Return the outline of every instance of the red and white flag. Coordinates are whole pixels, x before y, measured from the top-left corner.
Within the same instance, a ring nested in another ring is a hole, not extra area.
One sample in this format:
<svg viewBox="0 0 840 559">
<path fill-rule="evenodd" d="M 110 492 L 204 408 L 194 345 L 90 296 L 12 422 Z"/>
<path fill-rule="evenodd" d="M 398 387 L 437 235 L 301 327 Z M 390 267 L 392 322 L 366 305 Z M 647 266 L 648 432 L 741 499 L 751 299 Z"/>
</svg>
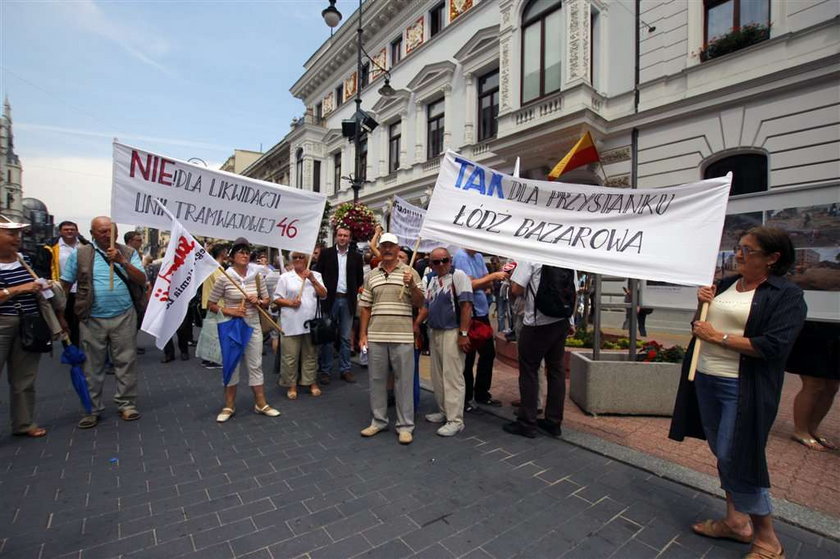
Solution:
<svg viewBox="0 0 840 559">
<path fill-rule="evenodd" d="M 160 350 L 171 339 L 187 314 L 189 302 L 201 286 L 203 281 L 220 266 L 209 254 L 173 216 L 161 206 L 171 218 L 171 237 L 140 328 L 156 338 L 156 345 Z"/>
</svg>

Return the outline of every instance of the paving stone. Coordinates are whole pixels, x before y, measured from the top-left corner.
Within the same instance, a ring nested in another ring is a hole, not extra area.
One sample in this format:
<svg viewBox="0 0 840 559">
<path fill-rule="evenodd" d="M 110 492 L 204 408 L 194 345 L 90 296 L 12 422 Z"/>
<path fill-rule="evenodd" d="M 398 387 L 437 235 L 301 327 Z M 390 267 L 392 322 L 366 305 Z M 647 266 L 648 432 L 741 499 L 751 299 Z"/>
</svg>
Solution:
<svg viewBox="0 0 840 559">
<path fill-rule="evenodd" d="M 420 527 L 407 516 L 401 516 L 383 519 L 383 523 L 362 532 L 366 539 L 375 547 L 413 531 L 417 530 Z"/>
<path fill-rule="evenodd" d="M 238 537 L 233 538 L 229 542 L 234 552 L 238 556 L 290 539 L 295 535 L 291 531 L 287 526 L 279 525 L 263 529 Z"/>
<path fill-rule="evenodd" d="M 90 548 L 86 548 L 82 550 L 82 558 L 89 559 L 109 558 L 126 554 L 155 545 L 154 534 L 150 531 L 146 532 Z"/>
<path fill-rule="evenodd" d="M 324 526 L 345 517 L 335 506 L 321 511 L 296 518 L 287 521 L 286 524 L 295 534 L 299 535 Z"/>
<path fill-rule="evenodd" d="M 358 558 L 371 559 L 399 559 L 413 555 L 413 551 L 400 539 L 396 539 L 362 553 Z"/>
<path fill-rule="evenodd" d="M 303 554 L 312 552 L 333 543 L 326 532 L 323 528 L 319 528 L 296 537 L 291 538 L 268 547 L 273 557 L 296 557 Z"/>
<path fill-rule="evenodd" d="M 256 527 L 250 518 L 245 518 L 240 520 L 197 532 L 193 532 L 192 535 L 195 549 L 198 550 L 215 545 L 222 542 L 227 542 L 241 536 L 249 534 L 256 531 Z"/>
</svg>

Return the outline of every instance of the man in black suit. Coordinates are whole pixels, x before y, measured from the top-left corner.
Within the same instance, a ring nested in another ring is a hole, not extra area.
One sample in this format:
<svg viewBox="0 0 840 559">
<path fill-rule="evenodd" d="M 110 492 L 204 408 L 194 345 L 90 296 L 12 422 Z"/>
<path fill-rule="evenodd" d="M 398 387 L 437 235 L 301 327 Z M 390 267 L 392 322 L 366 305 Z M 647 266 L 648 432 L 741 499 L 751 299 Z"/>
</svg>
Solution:
<svg viewBox="0 0 840 559">
<path fill-rule="evenodd" d="M 356 382 L 351 372 L 350 353 L 350 337 L 357 304 L 358 291 L 363 282 L 363 261 L 361 255 L 350 248 L 351 232 L 348 228 L 338 227 L 335 232 L 336 245 L 321 251 L 315 270 L 321 273 L 328 294 L 322 305 L 323 312 L 330 315 L 337 323 L 339 331 L 339 370 L 341 378 L 347 382 Z M 320 348 L 319 363 L 320 367 L 319 380 L 321 384 L 329 384 L 333 366 L 333 344 L 326 344 Z"/>
</svg>

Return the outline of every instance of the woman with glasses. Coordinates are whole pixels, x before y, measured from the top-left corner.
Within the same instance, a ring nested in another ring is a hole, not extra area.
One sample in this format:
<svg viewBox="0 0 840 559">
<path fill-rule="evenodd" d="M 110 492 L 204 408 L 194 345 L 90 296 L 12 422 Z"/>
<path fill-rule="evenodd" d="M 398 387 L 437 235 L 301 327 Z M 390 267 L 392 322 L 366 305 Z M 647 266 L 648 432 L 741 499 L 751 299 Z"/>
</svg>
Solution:
<svg viewBox="0 0 840 559">
<path fill-rule="evenodd" d="M 300 369 L 300 383 L 309 386 L 311 395 L 315 397 L 322 395 L 316 377 L 318 367 L 317 356 L 318 352 L 311 340 L 308 321 L 315 318 L 319 299 L 323 300 L 328 295 L 320 273 L 311 270 L 307 267 L 306 254 L 294 251 L 291 256 L 293 269 L 280 275 L 274 294 L 275 304 L 281 308 L 281 322 L 283 330 L 280 340 L 280 347 L 282 362 L 280 385 L 288 387 L 287 397 L 292 400 L 297 399 L 298 372 Z"/>
<path fill-rule="evenodd" d="M 243 238 L 238 238 L 231 249 L 232 266 L 227 269 L 227 275 L 219 278 L 213 288 L 208 299 L 208 310 L 213 313 L 220 313 L 225 317 L 242 318 L 253 330 L 239 364 L 225 388 L 225 404 L 217 418 L 217 422 L 222 423 L 227 421 L 235 414 L 235 402 L 240 370 L 248 374 L 248 383 L 253 392 L 255 401 L 254 412 L 270 417 L 278 417 L 281 413 L 266 402 L 262 365 L 262 335 L 258 307 L 266 308 L 269 302 L 268 293 L 264 283 L 257 280 L 257 276 L 263 269 L 259 266 L 249 265 L 251 250 L 249 243 Z M 244 298 L 242 292 L 232 282 L 236 282 L 248 294 Z M 223 307 L 218 304 L 223 301 Z"/>
<path fill-rule="evenodd" d="M 746 559 L 776 559 L 784 557 L 784 551 L 773 527 L 769 490 L 770 484 L 765 449 L 780 399 L 786 359 L 804 322 L 807 310 L 802 290 L 784 277 L 795 260 L 793 244 L 785 231 L 768 227 L 754 227 L 744 234 L 734 249 L 738 274 L 724 279 L 716 285 L 698 289 L 698 304 L 709 303 L 707 320 L 692 322 L 693 340 L 687 352 L 669 436 L 677 441 L 686 437 L 705 438 L 716 458 L 721 485 L 726 494 L 726 513 L 722 519 L 706 521 L 692 525 L 693 532 L 707 537 L 728 539 L 752 545 Z M 696 339 L 702 340 L 695 381 L 687 381 L 688 366 Z"/>
</svg>

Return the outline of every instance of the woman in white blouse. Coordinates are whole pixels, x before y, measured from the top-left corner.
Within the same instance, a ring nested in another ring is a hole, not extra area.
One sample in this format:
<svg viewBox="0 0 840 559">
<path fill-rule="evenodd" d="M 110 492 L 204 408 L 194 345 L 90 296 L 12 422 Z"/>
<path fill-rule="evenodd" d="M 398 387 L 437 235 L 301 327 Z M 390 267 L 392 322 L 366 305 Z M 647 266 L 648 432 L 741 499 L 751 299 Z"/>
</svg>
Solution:
<svg viewBox="0 0 840 559">
<path fill-rule="evenodd" d="M 300 370 L 300 384 L 309 385 L 312 396 L 319 396 L 321 391 L 317 383 L 317 348 L 312 343 L 307 322 L 315 317 L 319 300 L 326 298 L 327 294 L 320 273 L 308 269 L 305 253 L 293 252 L 291 256 L 292 270 L 281 274 L 274 293 L 274 300 L 281 310 L 281 322 L 283 330 L 280 341 L 280 347 L 282 362 L 280 385 L 288 387 L 287 394 L 288 399 L 297 399 L 298 371 Z"/>
</svg>

